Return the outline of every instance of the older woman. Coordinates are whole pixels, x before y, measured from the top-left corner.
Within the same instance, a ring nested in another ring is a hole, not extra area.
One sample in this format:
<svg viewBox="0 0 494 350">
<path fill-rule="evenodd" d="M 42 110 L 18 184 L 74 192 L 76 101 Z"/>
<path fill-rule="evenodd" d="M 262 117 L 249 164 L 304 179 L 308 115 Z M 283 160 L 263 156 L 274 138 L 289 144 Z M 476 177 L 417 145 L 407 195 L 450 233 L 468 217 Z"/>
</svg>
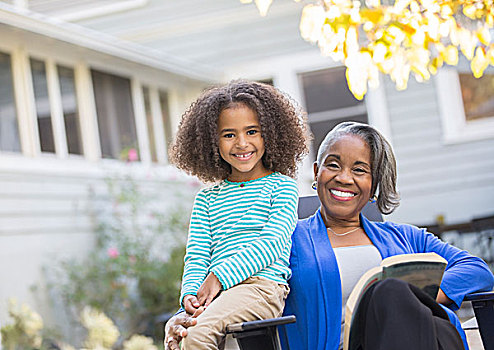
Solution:
<svg viewBox="0 0 494 350">
<path fill-rule="evenodd" d="M 320 146 L 314 168 L 315 187 L 322 206 L 312 217 L 300 221 L 293 235 L 292 253 L 290 258 L 292 273 L 290 284 L 291 291 L 284 312 L 297 315 L 297 324 L 287 327 L 287 337 L 291 349 L 338 349 L 341 342 L 342 307 L 360 276 L 371 267 L 379 265 L 382 259 L 399 254 L 434 252 L 445 258 L 448 263 L 436 302 L 457 310 L 466 294 L 481 290 L 488 290 L 493 287 L 494 279 L 486 264 L 482 260 L 441 241 L 432 234 L 413 226 L 384 222 L 371 222 L 360 213 L 368 201 L 377 200 L 377 206 L 383 214 L 390 214 L 400 203 L 396 188 L 396 162 L 390 145 L 378 131 L 369 125 L 350 122 L 345 122 L 336 126 L 326 137 Z M 453 323 L 458 327 L 459 323 L 453 312 L 446 308 Z M 400 339 L 414 331 L 408 327 L 402 330 Z M 465 335 L 459 326 L 460 335 Z"/>
<path fill-rule="evenodd" d="M 336 126 L 326 137 L 320 146 L 314 168 L 314 185 L 321 203 L 321 208 L 312 216 L 299 222 L 294 232 L 290 265 L 292 272 L 290 283 L 291 291 L 286 303 L 285 314 L 294 314 L 298 318 L 295 324 L 286 326 L 281 335 L 283 347 L 288 343 L 291 350 L 323 349 L 336 350 L 342 346 L 342 333 L 343 307 L 351 291 L 361 275 L 371 267 L 379 265 L 382 259 L 394 255 L 427 252 L 434 252 L 445 258 L 448 263 L 436 301 L 443 305 L 451 323 L 444 324 L 446 334 L 456 336 L 461 346 L 460 334 L 467 349 L 465 338 L 455 314 L 450 310 L 458 308 L 466 294 L 477 291 L 493 289 L 494 278 L 487 266 L 482 260 L 441 241 L 432 234 L 413 226 L 386 222 L 371 222 L 360 213 L 368 201 L 376 200 L 379 210 L 384 214 L 390 214 L 400 203 L 396 188 L 396 162 L 390 145 L 378 131 L 369 125 L 351 122 L 345 122 Z M 402 349 L 412 348 L 429 349 L 423 345 L 430 339 L 424 335 L 424 326 L 413 320 L 414 310 L 421 308 L 420 301 L 401 284 L 396 291 L 393 286 L 383 294 L 396 293 L 398 298 L 389 297 L 389 302 L 378 307 L 389 313 L 384 316 L 377 311 L 373 316 L 385 332 L 377 333 L 370 337 L 373 344 L 365 344 L 364 348 L 391 349 L 398 347 Z M 168 322 L 165 344 L 169 349 L 176 349 L 177 340 L 185 334 L 185 329 L 196 321 L 180 314 Z M 398 342 L 393 343 L 393 330 L 399 334 Z M 395 311 L 408 306 L 407 312 Z M 392 300 L 399 300 L 393 305 Z"/>
</svg>

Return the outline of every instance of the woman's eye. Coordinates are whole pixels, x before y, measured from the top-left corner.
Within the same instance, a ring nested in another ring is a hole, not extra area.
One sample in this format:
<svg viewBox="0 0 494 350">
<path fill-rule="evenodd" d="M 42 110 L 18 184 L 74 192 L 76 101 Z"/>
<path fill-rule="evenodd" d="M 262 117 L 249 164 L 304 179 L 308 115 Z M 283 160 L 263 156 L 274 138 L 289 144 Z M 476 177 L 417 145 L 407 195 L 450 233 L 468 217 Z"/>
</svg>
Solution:
<svg viewBox="0 0 494 350">
<path fill-rule="evenodd" d="M 340 166 L 336 163 L 330 163 L 326 165 L 327 168 L 336 169 L 340 168 L 338 167 Z"/>
<path fill-rule="evenodd" d="M 248 132 L 247 130 L 247 135 L 254 135 L 259 131 L 255 130 L 249 130 Z"/>
<path fill-rule="evenodd" d="M 234 134 L 232 133 L 227 133 L 229 134 L 224 134 L 223 137 L 228 138 L 233 138 L 234 136 Z"/>
<path fill-rule="evenodd" d="M 354 169 L 355 172 L 360 174 L 367 173 L 367 171 L 365 169 L 361 168 L 358 168 Z"/>
</svg>

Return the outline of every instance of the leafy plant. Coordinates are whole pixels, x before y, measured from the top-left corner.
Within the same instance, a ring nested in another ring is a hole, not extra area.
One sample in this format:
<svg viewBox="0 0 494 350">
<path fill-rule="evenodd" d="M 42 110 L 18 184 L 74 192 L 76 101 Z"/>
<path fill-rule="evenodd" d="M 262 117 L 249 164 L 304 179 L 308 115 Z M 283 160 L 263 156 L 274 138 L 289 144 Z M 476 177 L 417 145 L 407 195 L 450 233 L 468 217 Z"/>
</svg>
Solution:
<svg viewBox="0 0 494 350">
<path fill-rule="evenodd" d="M 11 324 L 3 326 L 1 329 L 2 346 L 7 350 L 21 350 L 42 349 L 42 336 L 43 322 L 39 314 L 33 311 L 25 304 L 19 305 L 15 299 L 9 299 L 9 316 L 15 321 Z"/>
<path fill-rule="evenodd" d="M 2 345 L 8 350 L 40 350 L 47 349 L 76 350 L 72 345 L 58 341 L 43 339 L 43 322 L 40 316 L 25 304 L 19 306 L 15 300 L 11 299 L 9 302 L 9 314 L 14 322 L 1 328 L 2 340 Z M 87 335 L 84 344 L 83 350 L 110 350 L 116 343 L 120 333 L 113 321 L 103 313 L 90 307 L 85 307 L 80 314 L 80 321 L 87 331 Z M 158 350 L 151 338 L 142 335 L 134 334 L 127 340 L 123 342 L 123 350 Z"/>
<path fill-rule="evenodd" d="M 96 241 L 94 250 L 82 261 L 71 259 L 61 261 L 56 269 L 50 269 L 51 279 L 58 281 L 51 284 L 52 290 L 61 296 L 66 307 L 75 318 L 87 306 L 103 312 L 116 322 L 121 334 L 117 347 L 121 347 L 123 340 L 134 334 L 152 333 L 155 319 L 158 315 L 175 311 L 178 307 L 178 300 L 185 248 L 186 235 L 193 195 L 198 186 L 198 182 L 179 183 L 170 180 L 159 194 L 128 176 L 123 178 L 106 179 L 106 195 L 97 194 L 92 190 L 92 215 L 96 229 Z M 178 183 L 181 193 L 173 192 Z"/>
</svg>

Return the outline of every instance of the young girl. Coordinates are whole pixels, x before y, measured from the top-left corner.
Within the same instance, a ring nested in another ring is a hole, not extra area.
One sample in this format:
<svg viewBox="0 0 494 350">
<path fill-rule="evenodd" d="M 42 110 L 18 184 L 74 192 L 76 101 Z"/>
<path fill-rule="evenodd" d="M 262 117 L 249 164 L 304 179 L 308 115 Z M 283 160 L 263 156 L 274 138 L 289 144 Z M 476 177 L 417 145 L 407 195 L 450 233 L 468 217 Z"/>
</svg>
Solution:
<svg viewBox="0 0 494 350">
<path fill-rule="evenodd" d="M 188 334 L 182 344 L 182 349 L 217 349 L 223 339 L 228 324 L 281 316 L 288 290 L 287 282 L 291 273 L 288 267 L 291 244 L 290 238 L 296 224 L 298 195 L 296 183 L 293 179 L 298 163 L 307 152 L 307 132 L 304 113 L 285 95 L 270 85 L 245 81 L 234 81 L 227 85 L 205 91 L 183 115 L 176 139 L 171 148 L 171 161 L 179 168 L 207 182 L 217 183 L 197 193 L 191 217 L 180 300 L 181 306 L 191 315 L 206 309 L 197 317 L 197 325 L 188 329 Z"/>
</svg>

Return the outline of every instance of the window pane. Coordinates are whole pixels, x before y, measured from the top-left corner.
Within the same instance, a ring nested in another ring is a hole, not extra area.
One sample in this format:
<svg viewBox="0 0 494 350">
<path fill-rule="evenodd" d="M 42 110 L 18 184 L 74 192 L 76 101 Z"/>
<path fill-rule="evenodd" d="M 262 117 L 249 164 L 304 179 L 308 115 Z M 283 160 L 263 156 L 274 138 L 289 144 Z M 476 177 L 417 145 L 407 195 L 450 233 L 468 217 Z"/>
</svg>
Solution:
<svg viewBox="0 0 494 350">
<path fill-rule="evenodd" d="M 363 123 L 367 123 L 367 114 L 362 114 L 364 115 L 360 115 L 349 117 L 347 117 L 318 122 L 310 123 L 310 127 L 313 134 L 313 139 L 312 144 L 314 151 L 318 152 L 317 151 L 324 138 L 329 131 L 335 126 L 340 123 L 346 121 L 353 121 Z"/>
<path fill-rule="evenodd" d="M 20 152 L 21 150 L 18 125 L 14 97 L 12 76 L 11 67 L 11 60 L 9 55 L 0 52 L 0 151 Z"/>
<path fill-rule="evenodd" d="M 169 112 L 168 96 L 166 92 L 162 91 L 159 91 L 159 97 L 163 122 L 163 126 L 165 131 L 165 135 L 167 148 L 171 141 L 172 140 L 171 127 Z"/>
<path fill-rule="evenodd" d="M 354 97 L 348 88 L 345 76 L 345 68 L 333 68 L 314 72 L 306 73 L 302 74 L 302 82 L 307 112 L 312 113 L 342 108 L 356 106 L 363 103 Z"/>
<path fill-rule="evenodd" d="M 99 133 L 103 157 L 118 159 L 131 148 L 137 149 L 137 140 L 134 114 L 132 104 L 130 84 L 130 80 L 125 78 L 93 70 L 92 71 L 92 78 L 98 119 Z"/>
<path fill-rule="evenodd" d="M 469 121 L 485 118 L 494 117 L 494 73 L 486 73 L 481 78 L 477 79 L 470 73 L 460 73 L 459 75 L 466 120 Z"/>
<path fill-rule="evenodd" d="M 57 66 L 60 84 L 61 96 L 67 142 L 68 148 L 68 152 L 71 154 L 75 154 L 82 155 L 82 147 L 80 129 L 80 122 L 78 113 L 77 98 L 75 88 L 74 70 L 69 68 Z"/>
<path fill-rule="evenodd" d="M 47 81 L 46 76 L 45 63 L 31 58 L 31 68 L 37 116 L 39 136 L 40 138 L 41 151 L 54 153 L 55 151 L 54 138 L 52 126 L 50 104 L 48 94 Z"/>
<path fill-rule="evenodd" d="M 272 78 L 268 78 L 268 79 L 257 80 L 260 82 L 265 84 L 272 85 L 273 87 L 274 83 L 274 82 Z"/>
<path fill-rule="evenodd" d="M 150 100 L 149 92 L 149 88 L 143 86 L 143 96 L 145 108 L 146 117 L 148 134 L 149 144 L 151 156 L 153 162 L 157 162 L 156 144 L 154 134 L 154 127 L 152 114 Z"/>
<path fill-rule="evenodd" d="M 306 106 L 308 113 L 308 117 L 309 125 L 314 137 L 312 144 L 313 151 L 317 152 L 319 146 L 326 135 L 331 129 L 339 123 L 345 121 L 354 121 L 363 123 L 367 123 L 368 121 L 365 105 L 362 101 L 358 101 L 349 90 L 347 84 L 345 76 L 345 68 L 331 68 L 325 70 L 307 73 L 302 74 L 301 79 L 304 91 Z"/>
</svg>

